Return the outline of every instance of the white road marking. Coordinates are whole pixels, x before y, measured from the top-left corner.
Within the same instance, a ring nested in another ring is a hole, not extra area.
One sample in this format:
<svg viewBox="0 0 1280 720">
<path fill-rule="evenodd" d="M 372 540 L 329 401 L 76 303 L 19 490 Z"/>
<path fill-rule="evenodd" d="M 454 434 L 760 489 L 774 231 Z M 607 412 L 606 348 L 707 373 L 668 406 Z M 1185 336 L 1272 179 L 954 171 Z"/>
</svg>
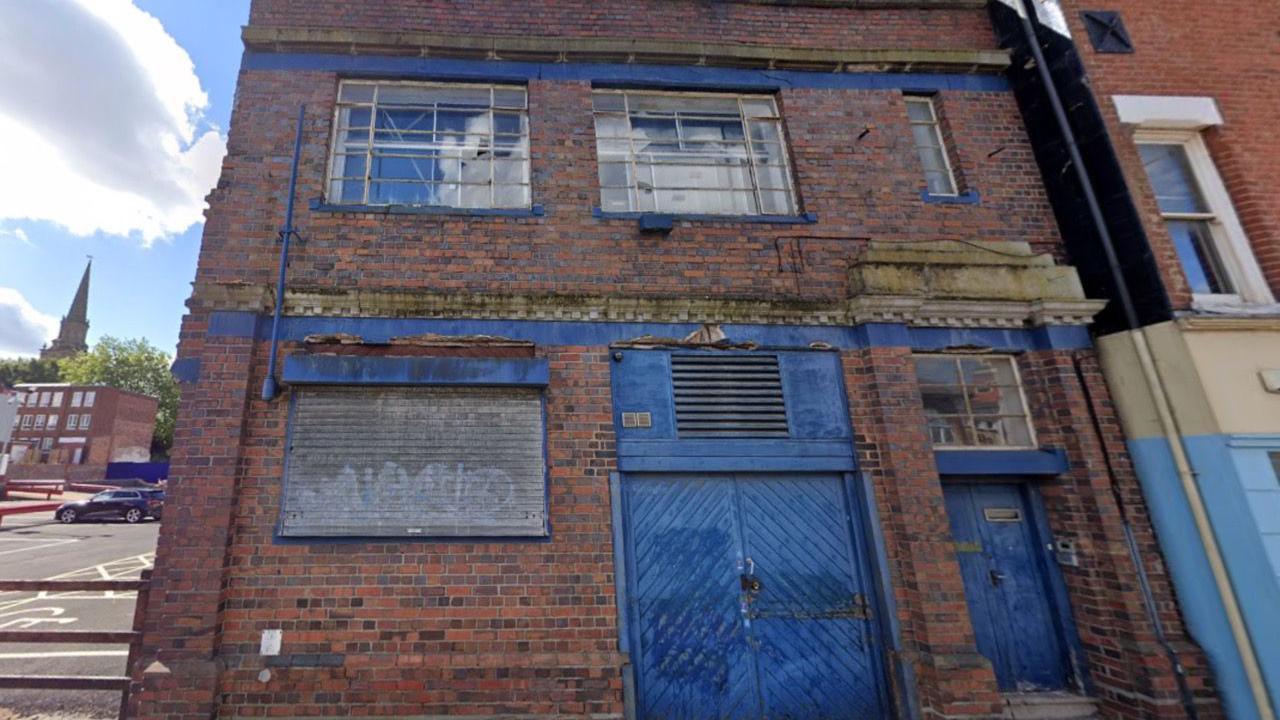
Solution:
<svg viewBox="0 0 1280 720">
<path fill-rule="evenodd" d="M 64 658 L 87 657 L 127 657 L 128 650 L 106 650 L 102 651 L 68 651 L 34 652 L 0 653 L 0 660 L 24 659 Z"/>
<path fill-rule="evenodd" d="M 4 550 L 0 550 L 0 555 L 21 552 L 27 552 L 78 542 L 81 538 L 65 538 L 41 540 L 34 540 L 27 538 L 0 538 L 0 541 L 17 542 L 31 542 L 42 543 L 27 547 L 21 547 Z"/>
</svg>

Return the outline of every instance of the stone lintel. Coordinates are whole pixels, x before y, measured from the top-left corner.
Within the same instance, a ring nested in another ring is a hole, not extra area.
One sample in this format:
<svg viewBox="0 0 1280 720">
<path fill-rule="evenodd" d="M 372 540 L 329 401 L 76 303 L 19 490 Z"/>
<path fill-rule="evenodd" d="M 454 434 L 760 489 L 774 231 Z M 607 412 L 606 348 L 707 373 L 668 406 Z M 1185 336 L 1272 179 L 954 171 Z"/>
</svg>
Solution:
<svg viewBox="0 0 1280 720">
<path fill-rule="evenodd" d="M 994 49 L 959 50 L 895 48 L 835 49 L 635 39 L 626 37 L 594 38 L 464 35 L 320 27 L 277 27 L 256 25 L 243 27 L 242 36 L 246 49 L 264 52 L 304 52 L 351 55 L 384 55 L 432 58 L 556 62 L 667 64 L 837 72 L 949 72 L 993 74 L 1002 73 L 1010 61 L 1007 51 Z M 918 2 L 877 2 L 874 7 L 921 6 Z M 944 5 L 978 6 L 963 2 Z"/>
</svg>

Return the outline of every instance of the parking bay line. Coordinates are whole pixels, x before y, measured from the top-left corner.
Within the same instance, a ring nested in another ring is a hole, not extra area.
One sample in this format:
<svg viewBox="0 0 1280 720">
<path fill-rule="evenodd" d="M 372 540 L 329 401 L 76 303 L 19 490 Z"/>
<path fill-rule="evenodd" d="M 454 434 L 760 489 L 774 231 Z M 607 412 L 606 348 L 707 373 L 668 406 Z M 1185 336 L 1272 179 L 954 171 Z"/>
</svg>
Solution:
<svg viewBox="0 0 1280 720">
<path fill-rule="evenodd" d="M 125 657 L 129 654 L 127 650 L 106 650 L 102 651 L 66 651 L 32 652 L 0 653 L 0 661 L 5 660 L 30 659 L 63 658 L 98 657 Z"/>
</svg>

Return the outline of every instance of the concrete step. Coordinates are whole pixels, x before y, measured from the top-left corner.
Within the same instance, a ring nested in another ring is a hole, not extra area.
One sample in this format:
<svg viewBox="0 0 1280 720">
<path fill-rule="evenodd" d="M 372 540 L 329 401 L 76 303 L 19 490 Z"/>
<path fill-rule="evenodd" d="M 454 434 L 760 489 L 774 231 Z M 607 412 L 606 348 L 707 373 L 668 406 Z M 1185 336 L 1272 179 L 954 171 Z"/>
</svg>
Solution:
<svg viewBox="0 0 1280 720">
<path fill-rule="evenodd" d="M 1097 710 L 1097 701 L 1086 696 L 1068 692 L 1027 692 L 1006 694 L 1004 698 L 1005 706 L 1004 717 L 1010 720 L 1092 720 L 1098 717 Z"/>
</svg>

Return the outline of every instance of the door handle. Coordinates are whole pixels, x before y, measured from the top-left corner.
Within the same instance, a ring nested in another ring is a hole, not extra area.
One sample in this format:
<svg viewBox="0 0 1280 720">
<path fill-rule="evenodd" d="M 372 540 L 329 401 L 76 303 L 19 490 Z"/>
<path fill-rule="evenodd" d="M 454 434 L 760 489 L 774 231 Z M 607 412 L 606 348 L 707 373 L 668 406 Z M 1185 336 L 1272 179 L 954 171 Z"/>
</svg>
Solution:
<svg viewBox="0 0 1280 720">
<path fill-rule="evenodd" d="M 992 568 L 989 572 L 989 578 L 992 586 L 997 587 L 1001 585 L 1006 575 Z"/>
<path fill-rule="evenodd" d="M 759 593 L 762 588 L 762 584 L 759 579 L 753 575 L 743 573 L 740 578 L 741 589 L 745 592 L 753 595 Z"/>
</svg>

